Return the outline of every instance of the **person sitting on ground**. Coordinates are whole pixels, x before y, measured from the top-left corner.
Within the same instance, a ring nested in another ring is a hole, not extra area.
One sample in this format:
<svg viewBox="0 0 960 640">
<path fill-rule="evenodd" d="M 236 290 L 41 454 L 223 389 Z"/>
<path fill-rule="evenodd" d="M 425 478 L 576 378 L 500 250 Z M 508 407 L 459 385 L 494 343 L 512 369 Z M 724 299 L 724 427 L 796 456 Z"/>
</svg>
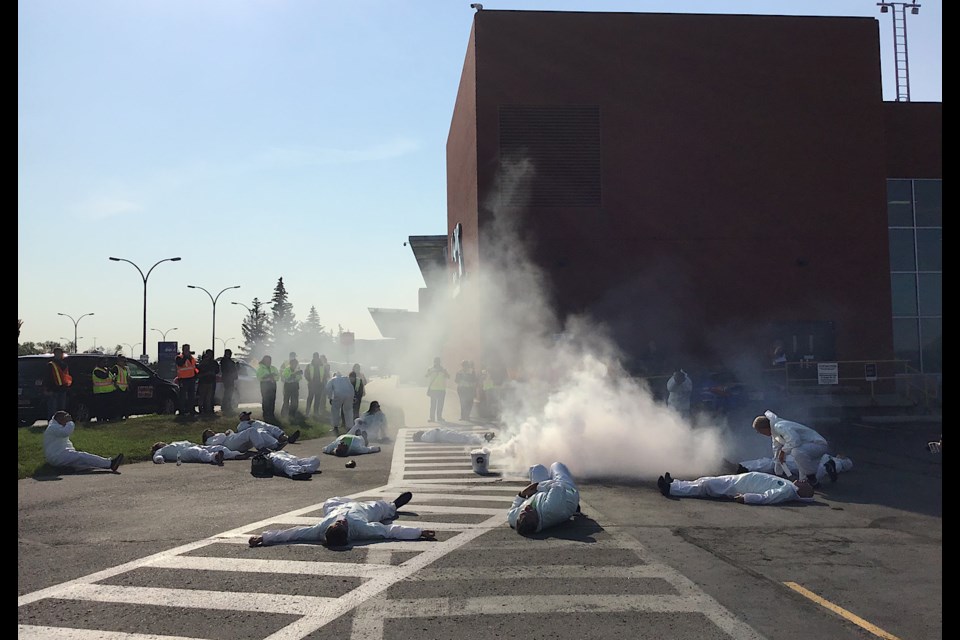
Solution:
<svg viewBox="0 0 960 640">
<path fill-rule="evenodd" d="M 349 433 L 341 435 L 322 449 L 323 453 L 340 457 L 380 452 L 381 448 L 377 445 L 367 446 L 363 434 L 356 432 L 357 424 Z"/>
<path fill-rule="evenodd" d="M 376 441 L 386 443 L 391 441 L 387 435 L 388 427 L 386 415 L 383 412 L 378 401 L 371 401 L 368 410 L 361 417 L 365 424 L 369 436 Z"/>
<path fill-rule="evenodd" d="M 255 448 L 260 452 L 280 450 L 284 447 L 286 443 L 281 443 L 263 429 L 255 428 L 249 428 L 241 432 L 234 432 L 230 430 L 218 433 L 210 429 L 204 430 L 201 435 L 201 442 L 205 445 L 222 445 L 231 450 L 243 453 Z"/>
<path fill-rule="evenodd" d="M 778 466 L 773 458 L 761 458 L 739 462 L 736 473 L 759 472 L 787 477 L 798 476 L 798 468 L 793 457 L 789 455 L 785 457 L 785 462 Z M 832 483 L 836 483 L 839 473 L 850 471 L 853 466 L 852 459 L 842 454 L 835 456 L 824 454 L 820 460 L 815 474 L 819 483 L 823 482 L 825 478 L 829 477 Z M 781 473 L 776 473 L 779 466 Z M 787 473 L 783 473 L 784 466 Z"/>
<path fill-rule="evenodd" d="M 773 504 L 797 500 L 804 501 L 813 501 L 814 489 L 810 483 L 802 479 L 792 482 L 771 474 L 756 472 L 750 472 L 739 474 L 701 477 L 692 481 L 674 480 L 668 472 L 657 479 L 658 488 L 665 497 L 729 497 L 742 504 L 760 505 Z"/>
<path fill-rule="evenodd" d="M 263 430 L 275 438 L 279 443 L 286 444 L 293 444 L 298 440 L 301 434 L 300 430 L 297 430 L 288 436 L 281 427 L 262 421 L 252 419 L 252 414 L 250 410 L 240 411 L 239 418 L 240 421 L 236 429 L 237 433 L 253 428 L 258 428 Z"/>
<path fill-rule="evenodd" d="M 489 442 L 494 439 L 495 435 L 493 432 L 488 432 L 481 435 L 477 433 L 458 431 L 451 429 L 440 427 L 427 430 L 416 431 L 413 435 L 413 442 L 459 444 L 474 446 L 482 446 L 485 442 Z"/>
<path fill-rule="evenodd" d="M 67 411 L 56 411 L 49 421 L 48 425 L 44 431 L 43 441 L 45 460 L 52 466 L 77 470 L 98 469 L 108 469 L 114 473 L 119 473 L 118 468 L 122 462 L 124 457 L 122 453 L 117 454 L 113 459 L 77 450 L 70 439 L 75 427 L 72 417 Z"/>
<path fill-rule="evenodd" d="M 793 456 L 798 468 L 798 474 L 815 488 L 819 486 L 816 474 L 819 461 L 829 448 L 827 440 L 820 434 L 806 425 L 780 418 L 771 411 L 766 411 L 764 415 L 755 417 L 753 427 L 757 433 L 772 438 L 773 458 L 783 464 L 788 454 Z"/>
<path fill-rule="evenodd" d="M 351 541 L 379 539 L 414 540 L 435 540 L 435 531 L 415 527 L 384 523 L 396 517 L 397 510 L 413 499 L 411 492 L 404 492 L 391 502 L 380 500 L 362 502 L 342 497 L 333 497 L 322 504 L 323 518 L 315 525 L 295 527 L 283 530 L 269 530 L 249 538 L 248 544 L 252 547 L 267 546 L 288 543 L 307 542 L 324 544 L 330 547 L 344 547 Z"/>
<path fill-rule="evenodd" d="M 238 452 L 221 445 L 199 445 L 189 441 L 177 441 L 172 443 L 158 442 L 152 446 L 152 461 L 156 464 L 162 464 L 166 462 L 203 463 L 222 465 L 224 460 L 239 459 L 245 457 L 243 453 Z"/>
<path fill-rule="evenodd" d="M 567 521 L 581 510 L 579 492 L 567 467 L 562 462 L 553 462 L 549 471 L 541 464 L 532 466 L 529 471 L 530 484 L 518 493 L 508 514 L 508 524 L 521 535 L 530 535 Z"/>
<path fill-rule="evenodd" d="M 309 480 L 314 473 L 319 473 L 320 459 L 318 456 L 300 457 L 295 456 L 286 451 L 274 451 L 266 454 L 267 458 L 271 461 L 273 468 L 275 474 L 286 476 L 294 480 Z"/>
</svg>

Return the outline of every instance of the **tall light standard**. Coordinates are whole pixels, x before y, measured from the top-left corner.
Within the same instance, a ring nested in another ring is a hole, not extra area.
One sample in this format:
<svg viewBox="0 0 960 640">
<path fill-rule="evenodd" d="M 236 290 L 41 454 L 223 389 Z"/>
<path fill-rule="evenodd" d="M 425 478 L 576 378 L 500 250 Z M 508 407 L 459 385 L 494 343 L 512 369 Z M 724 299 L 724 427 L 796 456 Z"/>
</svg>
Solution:
<svg viewBox="0 0 960 640">
<path fill-rule="evenodd" d="M 131 356 L 133 359 L 135 346 L 138 346 L 142 343 L 136 343 L 132 344 L 128 343 L 121 343 L 121 344 L 130 348 Z"/>
<path fill-rule="evenodd" d="M 215 350 L 215 345 L 216 339 L 215 335 L 216 325 L 216 304 L 221 294 L 228 290 L 233 289 L 240 288 L 240 285 L 236 285 L 224 288 L 215 296 L 210 293 L 209 291 L 202 287 L 193 285 L 186 285 L 192 289 L 198 289 L 203 291 L 207 294 L 211 301 L 213 306 L 213 324 L 211 348 Z"/>
<path fill-rule="evenodd" d="M 151 328 L 151 330 L 161 333 L 163 342 L 164 341 L 166 341 L 166 334 L 171 331 L 178 330 L 177 326 L 164 331 L 155 328 Z"/>
<path fill-rule="evenodd" d="M 58 312 L 57 315 L 67 317 L 73 322 L 75 331 L 74 336 L 74 353 L 77 353 L 78 346 L 77 343 L 77 326 L 84 317 L 89 316 L 95 315 L 93 312 L 81 315 L 79 318 L 75 319 L 71 316 L 67 314 Z"/>
<path fill-rule="evenodd" d="M 235 337 L 231 337 L 225 340 L 220 338 L 216 338 L 218 341 L 219 339 L 222 344 L 225 351 L 229 342 L 236 339 Z"/>
<path fill-rule="evenodd" d="M 876 3 L 882 13 L 891 13 L 893 33 L 897 98 L 897 102 L 910 102 L 909 68 L 907 34 L 907 13 L 905 9 L 909 8 L 912 15 L 918 15 L 920 6 L 917 0 L 912 0 L 908 2 L 883 0 Z"/>
<path fill-rule="evenodd" d="M 133 262 L 125 258 L 109 257 L 110 261 L 126 262 L 134 266 L 142 277 L 144 290 L 143 297 L 143 318 L 142 345 L 143 348 L 142 359 L 146 360 L 147 318 L 147 281 L 154 268 L 163 262 L 170 261 L 172 262 L 181 260 L 181 257 L 175 257 L 163 259 L 157 262 L 149 269 L 145 275 L 140 267 Z"/>
</svg>

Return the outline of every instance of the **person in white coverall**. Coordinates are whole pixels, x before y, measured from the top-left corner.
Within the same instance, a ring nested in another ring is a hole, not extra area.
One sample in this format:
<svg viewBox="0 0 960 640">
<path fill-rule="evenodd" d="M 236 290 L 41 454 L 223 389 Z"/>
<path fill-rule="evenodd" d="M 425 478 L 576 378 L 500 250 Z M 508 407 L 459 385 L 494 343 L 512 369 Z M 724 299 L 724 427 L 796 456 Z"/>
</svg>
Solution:
<svg viewBox="0 0 960 640">
<path fill-rule="evenodd" d="M 356 455 L 380 452 L 381 448 L 377 445 L 367 446 L 362 435 L 354 433 L 354 429 L 349 433 L 339 436 L 334 440 L 323 448 L 323 453 L 343 457 L 351 455 Z"/>
<path fill-rule="evenodd" d="M 333 378 L 328 381 L 324 391 L 331 404 L 331 424 L 335 433 L 339 435 L 342 415 L 345 428 L 349 429 L 354 424 L 353 403 L 355 389 L 349 379 L 336 372 Z"/>
<path fill-rule="evenodd" d="M 201 440 L 204 445 L 222 445 L 231 450 L 239 452 L 245 452 L 253 448 L 261 451 L 282 449 L 284 445 L 278 442 L 278 440 L 262 429 L 256 428 L 249 428 L 241 432 L 228 431 L 217 433 L 210 429 L 204 430 L 201 435 Z"/>
<path fill-rule="evenodd" d="M 692 379 L 681 369 L 677 369 L 667 381 L 668 398 L 667 403 L 668 405 L 683 416 L 688 416 L 691 408 L 691 399 L 693 388 Z"/>
<path fill-rule="evenodd" d="M 762 458 L 740 462 L 736 473 L 757 472 L 786 476 L 798 474 L 798 468 L 792 455 L 788 455 L 780 466 L 773 458 Z M 828 454 L 824 454 L 819 461 L 816 473 L 818 482 L 823 482 L 828 476 L 832 482 L 836 482 L 838 474 L 852 469 L 853 463 L 850 458 L 842 455 L 832 456 Z"/>
<path fill-rule="evenodd" d="M 668 472 L 658 478 L 658 487 L 664 496 L 683 497 L 729 497 L 742 504 L 761 505 L 774 504 L 797 500 L 804 501 L 811 501 L 815 492 L 812 485 L 804 480 L 790 481 L 771 474 L 756 472 L 739 474 L 701 477 L 692 481 L 674 480 Z"/>
<path fill-rule="evenodd" d="M 95 469 L 110 469 L 113 473 L 118 473 L 117 469 L 123 460 L 123 453 L 119 454 L 112 459 L 81 451 L 76 450 L 70 438 L 75 428 L 71 415 L 65 411 L 57 411 L 49 421 L 44 433 L 44 452 L 47 463 L 55 467 L 71 468 L 76 470 Z"/>
<path fill-rule="evenodd" d="M 787 455 L 792 455 L 796 463 L 799 476 L 808 481 L 815 489 L 819 484 L 816 474 L 820 458 L 828 452 L 828 442 L 824 437 L 811 428 L 799 423 L 782 419 L 771 411 L 766 411 L 764 415 L 755 417 L 752 425 L 756 432 L 772 438 L 773 457 L 776 462 L 784 463 Z"/>
<path fill-rule="evenodd" d="M 382 411 L 378 401 L 371 401 L 367 412 L 363 413 L 361 417 L 365 424 L 365 429 L 368 433 L 370 438 L 383 442 L 389 442 L 389 438 L 387 434 L 387 421 L 386 416 Z"/>
<path fill-rule="evenodd" d="M 222 465 L 224 459 L 235 459 L 244 457 L 242 453 L 227 448 L 221 445 L 198 445 L 189 441 L 177 441 L 172 443 L 158 442 L 152 446 L 152 461 L 156 464 L 162 464 L 166 462 L 203 463 Z"/>
<path fill-rule="evenodd" d="M 491 431 L 482 435 L 477 433 L 457 431 L 440 427 L 427 430 L 418 431 L 413 434 L 413 442 L 459 444 L 475 446 L 481 446 L 493 439 L 494 435 Z"/>
<path fill-rule="evenodd" d="M 298 457 L 285 451 L 275 451 L 267 454 L 267 458 L 271 461 L 275 473 L 287 476 L 295 480 L 308 480 L 313 474 L 318 472 L 320 465 L 320 460 L 318 456 L 302 457 Z"/>
<path fill-rule="evenodd" d="M 250 411 L 244 411 L 239 414 L 239 422 L 235 432 L 239 433 L 251 428 L 255 429 L 260 428 L 282 443 L 293 444 L 300 438 L 300 432 L 298 429 L 288 436 L 280 427 L 263 421 L 252 419 L 252 415 Z"/>
<path fill-rule="evenodd" d="M 345 546 L 349 541 L 375 539 L 419 540 L 435 540 L 435 532 L 421 528 L 394 524 L 384 524 L 384 521 L 393 519 L 398 509 L 410 501 L 412 494 L 406 491 L 391 502 L 381 500 L 360 502 L 349 498 L 335 497 L 324 502 L 322 506 L 323 518 L 313 526 L 301 526 L 283 530 L 268 530 L 249 539 L 249 546 L 254 547 L 301 542 L 320 543 L 329 546 Z"/>
<path fill-rule="evenodd" d="M 542 465 L 536 465 L 530 468 L 529 475 L 531 483 L 514 498 L 512 507 L 508 512 L 508 524 L 522 535 L 529 535 L 567 521 L 580 511 L 579 502 L 579 492 L 566 465 L 560 462 L 553 462 L 549 471 Z"/>
</svg>

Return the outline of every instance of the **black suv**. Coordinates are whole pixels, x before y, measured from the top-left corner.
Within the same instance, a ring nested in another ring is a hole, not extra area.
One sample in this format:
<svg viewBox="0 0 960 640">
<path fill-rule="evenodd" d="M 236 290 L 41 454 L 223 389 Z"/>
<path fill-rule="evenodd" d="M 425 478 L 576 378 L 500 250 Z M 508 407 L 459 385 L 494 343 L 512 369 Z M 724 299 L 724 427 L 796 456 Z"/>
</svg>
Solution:
<svg viewBox="0 0 960 640">
<path fill-rule="evenodd" d="M 154 413 L 168 414 L 176 412 L 178 388 L 176 384 L 161 378 L 151 369 L 136 361 L 126 359 L 129 376 L 129 385 L 127 393 L 131 415 Z M 18 356 L 18 422 L 20 426 L 28 426 L 39 420 L 49 420 L 47 413 L 47 396 L 43 393 L 45 380 L 52 354 Z M 68 393 L 68 410 L 77 423 L 84 422 L 96 417 L 94 408 L 92 384 L 92 372 L 102 357 L 106 359 L 109 367 L 116 363 L 116 356 L 104 356 L 97 354 L 71 354 L 65 358 L 73 381 Z"/>
</svg>

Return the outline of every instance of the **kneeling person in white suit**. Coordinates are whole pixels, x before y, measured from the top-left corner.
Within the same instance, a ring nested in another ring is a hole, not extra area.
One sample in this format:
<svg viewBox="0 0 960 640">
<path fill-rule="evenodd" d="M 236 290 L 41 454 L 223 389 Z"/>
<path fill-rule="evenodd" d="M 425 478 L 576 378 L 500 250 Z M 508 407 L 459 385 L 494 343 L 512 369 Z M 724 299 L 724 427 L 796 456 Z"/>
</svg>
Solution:
<svg viewBox="0 0 960 640">
<path fill-rule="evenodd" d="M 566 465 L 560 462 L 553 462 L 549 471 L 542 465 L 536 465 L 530 468 L 529 475 L 532 483 L 518 493 L 508 514 L 508 524 L 522 535 L 529 535 L 564 522 L 579 512 L 579 492 Z"/>
<path fill-rule="evenodd" d="M 122 452 L 112 459 L 81 451 L 77 451 L 69 437 L 76 427 L 71 415 L 65 411 L 57 411 L 50 420 L 44 432 L 44 452 L 47 463 L 55 467 L 71 468 L 76 470 L 95 469 L 108 469 L 117 474 L 117 469 L 123 460 Z"/>
<path fill-rule="evenodd" d="M 475 433 L 458 431 L 446 428 L 439 427 L 426 430 L 418 431 L 413 434 L 413 442 L 457 444 L 476 446 L 481 446 L 494 438 L 494 434 L 490 432 L 482 435 Z"/>
<path fill-rule="evenodd" d="M 692 481 L 674 480 L 668 472 L 658 478 L 658 487 L 664 496 L 685 497 L 729 497 L 742 504 L 774 504 L 796 500 L 812 501 L 814 493 L 813 485 L 804 480 L 790 481 L 768 473 L 752 472 L 740 474 L 702 477 Z"/>
<path fill-rule="evenodd" d="M 435 532 L 417 527 L 383 523 L 396 517 L 397 509 L 408 503 L 412 497 L 411 492 L 404 492 L 392 502 L 379 500 L 362 502 L 347 498 L 335 497 L 324 502 L 322 506 L 323 517 L 316 525 L 295 527 L 283 530 L 269 530 L 251 537 L 248 542 L 251 547 L 267 546 L 288 543 L 304 542 L 319 543 L 329 546 L 344 546 L 353 540 L 384 539 L 411 540 L 435 540 Z"/>
</svg>

